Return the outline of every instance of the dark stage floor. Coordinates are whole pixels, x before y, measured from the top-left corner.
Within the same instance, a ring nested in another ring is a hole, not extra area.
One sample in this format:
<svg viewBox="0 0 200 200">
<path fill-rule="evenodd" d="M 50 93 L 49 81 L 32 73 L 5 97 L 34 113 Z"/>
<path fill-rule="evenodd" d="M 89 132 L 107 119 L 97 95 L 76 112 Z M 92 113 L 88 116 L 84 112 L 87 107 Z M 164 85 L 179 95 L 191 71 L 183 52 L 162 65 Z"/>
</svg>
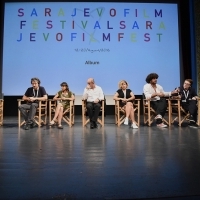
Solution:
<svg viewBox="0 0 200 200">
<path fill-rule="evenodd" d="M 142 126 L 137 130 L 132 129 L 124 125 L 118 128 L 114 123 L 114 116 L 106 116 L 105 127 L 96 129 L 82 128 L 81 118 L 76 117 L 75 126 L 70 128 L 65 124 L 63 130 L 46 127 L 36 128 L 26 131 L 17 127 L 17 118 L 5 118 L 4 122 L 4 126 L 0 128 L 0 200 L 42 200 L 51 199 L 55 200 L 80 199 L 168 199 L 188 199 L 200 199 L 200 129 L 174 126 L 166 129 L 160 129 L 155 126 L 152 127 Z"/>
</svg>

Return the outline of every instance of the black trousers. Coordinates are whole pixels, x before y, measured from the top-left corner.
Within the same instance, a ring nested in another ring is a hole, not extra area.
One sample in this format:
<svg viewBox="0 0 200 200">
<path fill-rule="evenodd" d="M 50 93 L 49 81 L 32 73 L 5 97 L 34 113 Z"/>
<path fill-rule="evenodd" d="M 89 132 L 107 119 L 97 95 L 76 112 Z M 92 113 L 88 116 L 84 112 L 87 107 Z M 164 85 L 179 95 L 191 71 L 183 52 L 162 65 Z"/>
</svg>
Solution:
<svg viewBox="0 0 200 200">
<path fill-rule="evenodd" d="M 100 103 L 88 102 L 87 101 L 86 106 L 88 115 L 90 119 L 90 121 L 92 121 L 97 122 L 97 118 L 98 118 L 101 107 L 101 104 Z"/>
<path fill-rule="evenodd" d="M 167 106 L 166 99 L 164 98 L 160 98 L 160 100 L 155 101 L 151 101 L 150 104 L 151 106 L 155 111 L 157 115 L 160 114 L 163 118 L 166 112 Z"/>
<path fill-rule="evenodd" d="M 197 101 L 195 100 L 190 100 L 187 102 L 182 102 L 181 105 L 186 112 L 190 111 L 189 112 L 191 116 L 192 115 L 193 116 L 195 121 L 197 121 L 197 111 L 198 109 L 196 103 L 197 105 Z"/>
</svg>

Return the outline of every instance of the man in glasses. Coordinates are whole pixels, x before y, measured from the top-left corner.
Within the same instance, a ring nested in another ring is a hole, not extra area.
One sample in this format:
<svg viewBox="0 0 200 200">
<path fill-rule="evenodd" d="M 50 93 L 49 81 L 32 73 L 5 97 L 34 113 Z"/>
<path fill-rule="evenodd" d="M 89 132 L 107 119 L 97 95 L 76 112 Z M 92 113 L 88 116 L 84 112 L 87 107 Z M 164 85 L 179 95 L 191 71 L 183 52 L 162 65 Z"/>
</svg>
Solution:
<svg viewBox="0 0 200 200">
<path fill-rule="evenodd" d="M 197 99 L 200 97 L 198 97 L 196 92 L 194 88 L 192 88 L 193 80 L 191 79 L 185 79 L 183 86 L 179 87 L 178 90 L 181 100 L 181 105 L 182 107 L 185 111 L 190 113 L 190 115 L 189 122 L 190 120 L 189 126 L 197 128 L 199 126 L 196 124 L 197 118 L 197 109 L 198 111 L 197 104 Z"/>
<path fill-rule="evenodd" d="M 96 85 L 94 80 L 93 78 L 89 78 L 87 81 L 87 85 L 85 89 L 84 88 L 83 99 L 86 100 L 87 100 L 86 106 L 87 110 L 90 120 L 90 129 L 97 128 L 97 120 L 100 110 L 101 106 L 101 102 L 104 98 L 104 94 L 103 93 L 102 88 Z"/>
<path fill-rule="evenodd" d="M 47 95 L 45 90 L 44 87 L 40 86 L 40 80 L 37 78 L 32 78 L 31 81 L 32 87 L 29 87 L 26 91 L 22 98 L 24 100 L 28 102 L 25 104 L 20 105 L 18 109 L 20 110 L 24 118 L 25 122 L 24 129 L 27 130 L 36 126 L 36 124 L 34 121 L 34 117 L 39 104 L 38 101 L 39 100 L 45 100 L 47 99 Z M 26 111 L 29 110 L 29 112 Z"/>
<path fill-rule="evenodd" d="M 163 123 L 162 118 L 164 117 L 166 110 L 167 106 L 166 99 L 163 97 L 168 97 L 172 95 L 170 94 L 177 93 L 177 91 L 170 92 L 166 92 L 162 89 L 164 88 L 158 84 L 157 85 L 158 74 L 154 73 L 150 73 L 146 78 L 146 80 L 147 84 L 144 85 L 143 90 L 144 94 L 146 99 L 150 99 L 150 104 L 152 108 L 156 111 L 156 115 L 157 114 L 155 118 L 157 126 L 163 128 L 167 127 L 167 125 Z"/>
</svg>

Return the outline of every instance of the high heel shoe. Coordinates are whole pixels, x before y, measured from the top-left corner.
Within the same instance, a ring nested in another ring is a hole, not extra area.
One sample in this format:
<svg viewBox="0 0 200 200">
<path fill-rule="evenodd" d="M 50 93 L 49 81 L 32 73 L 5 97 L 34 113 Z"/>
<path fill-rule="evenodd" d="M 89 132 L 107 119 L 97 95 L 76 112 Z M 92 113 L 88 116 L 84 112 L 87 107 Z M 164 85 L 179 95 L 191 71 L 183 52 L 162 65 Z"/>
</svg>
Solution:
<svg viewBox="0 0 200 200">
<path fill-rule="evenodd" d="M 60 123 L 60 125 L 58 125 L 58 129 L 63 129 L 63 127 Z"/>
<path fill-rule="evenodd" d="M 55 125 L 56 122 L 53 120 L 49 123 L 49 126 L 51 126 Z"/>
</svg>

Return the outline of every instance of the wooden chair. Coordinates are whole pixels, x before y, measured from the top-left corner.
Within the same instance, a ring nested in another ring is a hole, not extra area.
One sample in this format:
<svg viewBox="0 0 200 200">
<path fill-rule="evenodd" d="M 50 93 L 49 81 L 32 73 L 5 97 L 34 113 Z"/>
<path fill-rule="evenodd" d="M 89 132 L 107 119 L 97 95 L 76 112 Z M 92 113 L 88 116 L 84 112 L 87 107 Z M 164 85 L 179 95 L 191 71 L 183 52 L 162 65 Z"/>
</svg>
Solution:
<svg viewBox="0 0 200 200">
<path fill-rule="evenodd" d="M 89 120 L 91 119 L 87 118 L 87 113 L 86 102 L 87 102 L 86 100 L 82 100 L 82 126 L 84 127 L 91 121 Z M 99 117 L 98 116 L 97 122 L 103 127 L 104 127 L 104 123 L 105 111 L 105 102 L 106 100 L 105 99 L 101 101 L 102 105 L 100 110 Z"/>
<path fill-rule="evenodd" d="M 170 123 L 173 124 L 177 119 L 178 121 L 178 125 L 181 126 L 184 121 L 185 121 L 189 122 L 189 118 L 190 116 L 189 112 L 185 111 L 181 105 L 181 99 L 177 98 L 173 98 L 173 97 L 169 99 L 169 104 L 171 108 L 171 112 L 170 115 L 171 115 L 170 119 Z M 197 122 L 198 126 L 200 122 L 200 115 L 199 117 L 200 112 L 198 108 L 198 117 Z M 200 105 L 199 106 L 200 102 L 198 98 L 197 103 L 197 107 L 199 107 Z"/>
<path fill-rule="evenodd" d="M 46 125 L 47 121 L 47 104 L 48 100 L 42 101 L 39 100 L 39 105 L 36 111 L 36 113 L 34 117 L 36 125 L 37 124 L 40 128 L 42 125 Z M 21 117 L 21 113 L 19 109 L 18 110 L 18 125 L 19 127 L 23 125 L 25 123 L 24 119 L 22 122 Z M 22 103 L 23 101 L 24 103 L 27 102 L 21 99 L 17 99 L 18 103 L 18 108 Z M 28 110 L 27 111 L 28 113 Z"/>
<path fill-rule="evenodd" d="M 144 120 L 144 124 L 148 124 L 146 125 L 151 126 L 154 121 L 155 116 L 157 115 L 155 111 L 151 106 L 150 104 L 150 100 L 148 99 L 149 100 L 145 99 L 144 93 L 143 95 L 143 112 Z M 170 120 L 171 114 L 170 116 L 171 110 L 170 111 L 171 107 L 169 106 L 169 102 L 167 98 L 168 105 L 167 109 L 168 115 L 168 119 L 169 117 L 168 121 L 164 118 L 162 119 L 164 123 L 165 122 L 168 126 L 171 126 L 171 122 L 170 124 L 171 118 Z"/>
<path fill-rule="evenodd" d="M 69 127 L 73 127 L 71 126 L 74 125 L 74 114 L 75 108 L 74 104 L 75 100 L 70 100 L 70 107 L 68 109 L 64 110 L 63 115 L 63 116 L 62 120 L 66 122 L 69 126 Z M 49 122 L 53 121 L 52 120 L 52 115 L 56 114 L 55 113 L 56 108 L 57 104 L 58 101 L 51 99 L 53 100 L 49 100 Z"/>
<path fill-rule="evenodd" d="M 0 99 L 0 126 L 4 125 L 3 124 L 3 114 L 4 100 L 2 99 Z"/>
<path fill-rule="evenodd" d="M 119 102 L 119 100 L 115 100 L 115 124 L 119 126 L 124 122 L 126 115 L 125 109 L 122 107 L 120 107 Z M 134 104 L 133 102 L 134 107 L 134 111 L 137 116 L 137 120 L 136 123 L 139 128 L 140 124 L 140 99 L 135 99 Z"/>
<path fill-rule="evenodd" d="M 197 125 L 200 126 L 200 98 L 198 98 L 197 101 L 198 112 L 197 113 Z"/>
</svg>

